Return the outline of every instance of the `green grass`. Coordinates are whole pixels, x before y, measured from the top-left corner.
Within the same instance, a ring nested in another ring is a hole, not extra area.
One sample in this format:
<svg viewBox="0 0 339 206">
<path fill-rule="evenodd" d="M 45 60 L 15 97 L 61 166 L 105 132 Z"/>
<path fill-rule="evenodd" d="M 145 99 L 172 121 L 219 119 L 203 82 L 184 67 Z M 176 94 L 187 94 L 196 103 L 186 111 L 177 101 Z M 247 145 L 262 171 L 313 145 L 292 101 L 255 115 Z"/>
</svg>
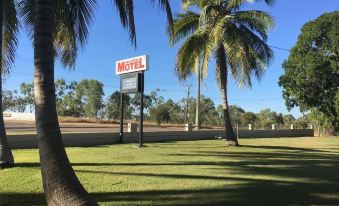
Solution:
<svg viewBox="0 0 339 206">
<path fill-rule="evenodd" d="M 33 131 L 23 130 L 21 131 L 8 131 L 7 134 L 8 136 L 15 135 L 25 135 L 36 134 L 36 131 Z"/>
<path fill-rule="evenodd" d="M 68 148 L 67 151 L 74 169 L 84 186 L 101 205 L 242 205 L 246 206 L 297 205 L 339 205 L 339 138 L 290 138 L 258 139 L 244 139 L 240 141 L 243 146 L 239 148 L 225 147 L 225 142 L 216 140 L 210 141 L 194 141 L 148 144 L 148 147 L 140 149 L 133 144 L 106 146 L 86 148 Z M 37 150 L 13 150 L 17 163 L 17 167 L 0 171 L 0 205 L 45 205 L 42 189 Z"/>
</svg>

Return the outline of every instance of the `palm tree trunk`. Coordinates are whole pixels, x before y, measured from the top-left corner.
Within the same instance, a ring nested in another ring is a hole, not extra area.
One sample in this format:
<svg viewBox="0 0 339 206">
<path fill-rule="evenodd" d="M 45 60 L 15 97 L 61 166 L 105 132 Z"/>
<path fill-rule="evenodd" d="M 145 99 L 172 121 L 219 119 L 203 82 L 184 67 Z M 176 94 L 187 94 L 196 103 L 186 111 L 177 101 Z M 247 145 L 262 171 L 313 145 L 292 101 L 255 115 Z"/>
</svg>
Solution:
<svg viewBox="0 0 339 206">
<path fill-rule="evenodd" d="M 14 164 L 14 159 L 10 148 L 8 143 L 7 138 L 3 116 L 2 103 L 2 83 L 3 79 L 2 75 L 3 75 L 2 63 L 2 59 L 3 35 L 3 21 L 4 23 L 3 14 L 3 5 L 1 4 L 5 3 L 1 1 L 0 4 L 0 47 L 1 45 L 0 52 L 0 113 L 1 111 L 0 118 L 0 170 L 1 168 L 12 167 Z"/>
<path fill-rule="evenodd" d="M 234 133 L 231 122 L 229 112 L 227 93 L 228 72 L 228 68 L 227 66 L 225 49 L 224 49 L 223 45 L 219 45 L 216 52 L 217 52 L 216 59 L 217 57 L 217 76 L 221 93 L 222 99 L 223 113 L 224 119 L 225 137 L 228 142 L 229 146 L 239 146 L 239 144 L 237 139 Z"/>
<path fill-rule="evenodd" d="M 5 129 L 5 125 L 3 117 L 2 104 L 2 72 L 0 69 L 0 169 L 2 168 L 6 168 L 14 166 L 14 158 L 7 140 L 6 130 Z M 1 51 L 0 53 L 0 59 L 1 57 Z"/>
<path fill-rule="evenodd" d="M 34 37 L 34 89 L 35 111 L 36 122 L 40 160 L 44 191 L 48 205 L 52 206 L 67 205 L 97 205 L 97 203 L 90 197 L 77 178 L 71 166 L 62 141 L 60 129 L 57 117 L 54 78 L 54 61 L 53 38 L 55 0 L 35 0 L 35 5 L 34 10 L 35 14 Z"/>
<path fill-rule="evenodd" d="M 228 102 L 227 93 L 227 86 L 225 85 L 221 87 L 222 102 L 223 110 L 224 121 L 225 133 L 226 140 L 227 140 L 230 146 L 239 146 L 239 144 L 234 132 L 231 122 L 229 112 Z M 225 77 L 226 79 L 228 78 L 226 77 Z M 226 81 L 227 83 L 227 80 Z"/>
<path fill-rule="evenodd" d="M 0 169 L 2 168 L 6 168 L 14 166 L 14 158 L 11 151 L 10 147 L 8 143 L 7 138 L 3 116 L 2 107 L 2 79 L 0 79 L 0 112 L 1 110 L 0 119 Z M 0 75 L 1 76 L 0 78 L 2 78 L 2 75 Z"/>
<path fill-rule="evenodd" d="M 1 102 L 1 106 L 0 127 L 0 169 L 4 168 L 13 167 L 14 165 L 14 158 L 13 156 L 9 145 L 7 139 L 5 128 L 3 117 L 2 108 L 2 100 L 0 100 Z M 1 92 L 0 98 L 3 98 L 1 97 L 2 93 Z"/>
</svg>

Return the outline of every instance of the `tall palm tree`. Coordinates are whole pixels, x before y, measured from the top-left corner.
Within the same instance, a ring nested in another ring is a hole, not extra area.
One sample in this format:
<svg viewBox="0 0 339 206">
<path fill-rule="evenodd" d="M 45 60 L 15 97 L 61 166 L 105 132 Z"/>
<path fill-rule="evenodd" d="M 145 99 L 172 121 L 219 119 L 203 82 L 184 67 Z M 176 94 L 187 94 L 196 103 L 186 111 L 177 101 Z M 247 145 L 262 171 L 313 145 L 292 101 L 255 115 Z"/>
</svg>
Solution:
<svg viewBox="0 0 339 206">
<path fill-rule="evenodd" d="M 54 66 L 55 56 L 59 57 L 61 61 L 65 66 L 74 67 L 78 48 L 84 45 L 88 36 L 88 27 L 92 20 L 96 4 L 96 0 L 23 0 L 22 7 L 22 14 L 32 39 L 34 48 L 34 91 L 36 123 L 41 167 L 44 191 L 48 205 L 98 205 L 89 195 L 77 178 L 72 168 L 63 145 L 60 129 L 57 117 L 54 78 Z M 130 38 L 134 45 L 136 45 L 136 35 L 134 21 L 133 4 L 133 0 L 113 0 L 116 6 L 123 26 L 129 29 Z M 168 0 L 159 0 L 159 5 L 167 11 L 169 21 L 172 22 L 172 16 Z"/>
<path fill-rule="evenodd" d="M 170 32 L 170 44 L 172 45 L 184 39 L 183 45 L 178 50 L 175 69 L 177 74 L 180 79 L 185 79 L 194 73 L 197 62 L 196 59 L 199 59 L 201 63 L 201 75 L 205 80 L 207 73 L 208 65 L 212 56 L 214 56 L 216 63 L 215 71 L 218 85 L 221 93 L 224 119 L 225 135 L 229 145 L 238 146 L 239 144 L 232 127 L 230 119 L 227 95 L 227 89 L 228 75 L 230 73 L 240 86 L 247 86 L 251 87 L 251 76 L 254 74 L 259 80 L 273 56 L 273 52 L 266 43 L 267 38 L 267 34 L 274 24 L 272 17 L 265 12 L 256 10 L 240 10 L 245 3 L 253 2 L 253 0 L 182 0 L 182 4 L 184 11 L 178 14 L 174 20 L 174 24 L 172 32 Z M 264 0 L 268 5 L 272 4 L 274 0 Z"/>
<path fill-rule="evenodd" d="M 2 89 L 3 75 L 8 73 L 13 63 L 14 63 L 15 53 L 17 46 L 17 37 L 19 26 L 18 22 L 17 9 L 17 2 L 13 0 L 0 0 L 0 43 L 1 47 L 0 52 L 0 113 L 0 169 L 6 167 L 10 167 L 14 165 L 14 159 L 10 148 L 8 143 L 7 138 L 3 116 L 2 107 Z"/>
</svg>

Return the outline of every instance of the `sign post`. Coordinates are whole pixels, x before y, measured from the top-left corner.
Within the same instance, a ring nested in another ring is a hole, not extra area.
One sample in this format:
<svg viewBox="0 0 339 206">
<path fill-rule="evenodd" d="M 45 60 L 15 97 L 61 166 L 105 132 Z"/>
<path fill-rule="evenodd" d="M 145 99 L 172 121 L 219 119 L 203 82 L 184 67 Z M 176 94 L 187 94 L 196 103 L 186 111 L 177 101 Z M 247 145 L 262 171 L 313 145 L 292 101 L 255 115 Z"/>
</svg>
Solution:
<svg viewBox="0 0 339 206">
<path fill-rule="evenodd" d="M 140 102 L 140 122 L 139 131 L 140 129 L 139 138 L 139 147 L 142 147 L 143 145 L 143 114 L 144 106 L 143 102 L 144 92 L 144 73 L 143 71 L 139 74 L 141 74 L 141 80 L 140 84 L 141 88 L 139 89 L 141 89 Z"/>
<path fill-rule="evenodd" d="M 123 100 L 124 96 L 123 93 L 120 92 L 120 127 L 119 140 L 121 144 L 123 141 L 123 125 L 124 113 Z"/>
<path fill-rule="evenodd" d="M 149 68 L 148 55 L 140 56 L 123 60 L 117 61 L 116 64 L 116 74 L 121 76 L 120 81 L 120 142 L 123 143 L 123 134 L 124 108 L 123 104 L 124 94 L 135 93 L 140 93 L 140 108 L 139 139 L 139 147 L 143 147 L 143 111 L 144 107 L 143 103 L 144 91 L 144 71 Z"/>
</svg>

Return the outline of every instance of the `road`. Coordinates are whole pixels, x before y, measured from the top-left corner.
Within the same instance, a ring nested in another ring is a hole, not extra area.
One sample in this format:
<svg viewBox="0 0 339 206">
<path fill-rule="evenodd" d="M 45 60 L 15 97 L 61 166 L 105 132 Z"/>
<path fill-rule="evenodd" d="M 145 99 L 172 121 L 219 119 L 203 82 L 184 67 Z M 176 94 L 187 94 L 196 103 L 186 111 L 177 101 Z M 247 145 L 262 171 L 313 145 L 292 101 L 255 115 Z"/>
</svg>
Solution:
<svg viewBox="0 0 339 206">
<path fill-rule="evenodd" d="M 109 133 L 113 132 L 115 133 L 119 132 L 119 124 L 108 124 L 86 123 L 60 123 L 61 132 L 64 133 Z M 12 133 L 32 133 L 36 132 L 35 122 L 17 121 L 6 121 L 5 124 L 7 133 L 11 134 Z M 182 131 L 185 129 L 182 127 L 163 127 L 145 126 L 144 129 L 145 132 L 166 131 Z M 124 131 L 127 132 L 127 125 L 124 126 Z"/>
</svg>

